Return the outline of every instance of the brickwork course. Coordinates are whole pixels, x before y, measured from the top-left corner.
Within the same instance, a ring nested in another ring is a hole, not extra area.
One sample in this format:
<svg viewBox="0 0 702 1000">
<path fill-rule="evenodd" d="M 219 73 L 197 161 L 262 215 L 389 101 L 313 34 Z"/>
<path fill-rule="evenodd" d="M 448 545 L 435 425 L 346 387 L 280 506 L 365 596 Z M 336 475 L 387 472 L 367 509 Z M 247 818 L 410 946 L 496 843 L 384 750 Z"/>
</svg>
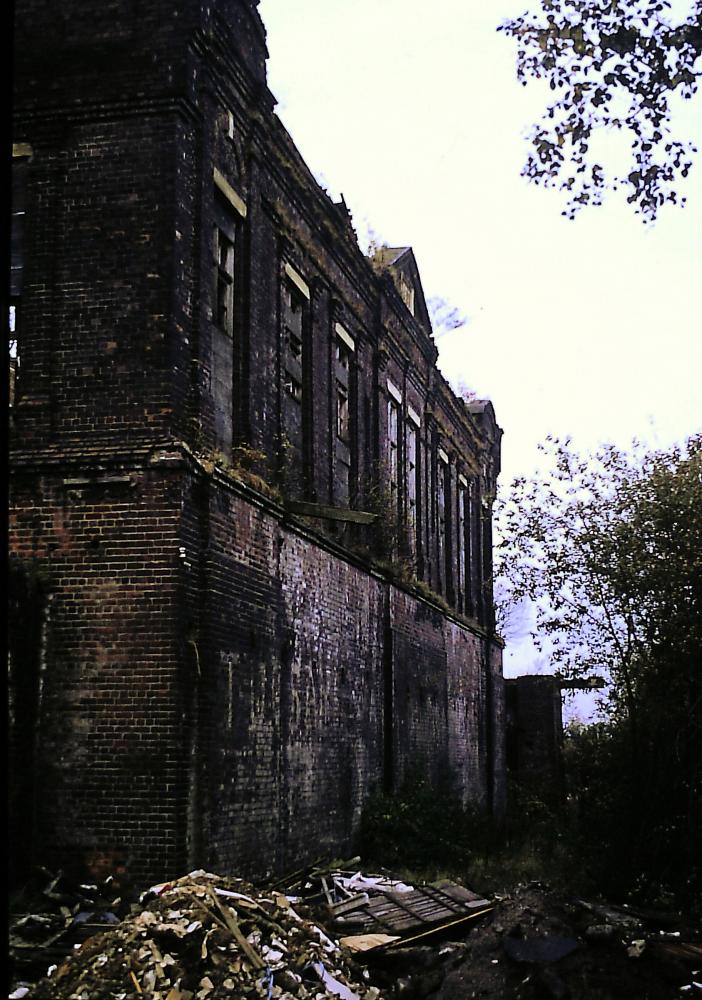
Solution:
<svg viewBox="0 0 702 1000">
<path fill-rule="evenodd" d="M 21 0 L 16 4 L 11 307 L 10 667 L 12 856 L 18 874 L 37 861 L 80 866 L 113 857 L 140 878 L 159 879 L 198 867 L 251 876 L 350 848 L 366 798 L 377 788 L 393 789 L 417 769 L 452 784 L 463 802 L 500 812 L 504 802 L 502 642 L 494 633 L 491 585 L 491 507 L 499 464 L 501 434 L 490 402 L 458 399 L 441 375 L 416 261 L 409 247 L 384 248 L 371 260 L 360 251 L 348 211 L 320 189 L 275 113 L 265 74 L 265 31 L 254 0 L 63 0 Z"/>
</svg>

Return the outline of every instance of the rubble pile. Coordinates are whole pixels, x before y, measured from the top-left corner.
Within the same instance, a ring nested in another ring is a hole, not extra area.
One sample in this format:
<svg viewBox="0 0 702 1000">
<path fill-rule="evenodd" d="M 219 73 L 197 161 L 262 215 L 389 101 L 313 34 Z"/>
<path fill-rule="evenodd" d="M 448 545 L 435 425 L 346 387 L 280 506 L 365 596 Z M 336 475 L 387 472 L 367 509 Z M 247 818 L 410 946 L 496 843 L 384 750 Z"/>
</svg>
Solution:
<svg viewBox="0 0 702 1000">
<path fill-rule="evenodd" d="M 519 885 L 488 900 L 448 880 L 410 885 L 388 875 L 366 875 L 349 867 L 347 862 L 309 868 L 263 887 L 201 871 L 150 888 L 135 902 L 115 896 L 119 883 L 108 878 L 96 885 L 72 886 L 59 875 L 24 901 L 35 909 L 15 916 L 11 923 L 10 951 L 16 966 L 10 996 L 14 1000 L 217 1000 L 228 997 L 273 1000 L 379 1000 L 385 998 L 448 1000 L 627 1000 L 632 997 L 660 1000 L 702 995 L 702 929 L 685 922 L 680 916 L 569 896 L 538 882 Z"/>
<path fill-rule="evenodd" d="M 221 997 L 260 997 L 269 1000 L 340 998 L 344 1000 L 378 1000 L 380 993 L 316 924 L 299 915 L 286 895 L 275 891 L 262 891 L 236 878 L 225 878 L 199 871 L 172 882 L 156 886 L 144 893 L 134 913 L 112 928 L 88 939 L 71 955 L 25 994 L 31 1000 L 124 1000 L 140 995 L 155 1000 L 216 1000 Z"/>
<path fill-rule="evenodd" d="M 33 879 L 24 889 L 20 899 L 14 901 L 9 920 L 8 956 L 11 975 L 14 980 L 31 981 L 44 974 L 51 964 L 61 961 L 73 948 L 103 927 L 118 924 L 122 915 L 130 910 L 120 880 L 111 874 L 90 882 L 80 883 L 69 878 L 61 871 L 54 873 L 39 867 Z"/>
</svg>

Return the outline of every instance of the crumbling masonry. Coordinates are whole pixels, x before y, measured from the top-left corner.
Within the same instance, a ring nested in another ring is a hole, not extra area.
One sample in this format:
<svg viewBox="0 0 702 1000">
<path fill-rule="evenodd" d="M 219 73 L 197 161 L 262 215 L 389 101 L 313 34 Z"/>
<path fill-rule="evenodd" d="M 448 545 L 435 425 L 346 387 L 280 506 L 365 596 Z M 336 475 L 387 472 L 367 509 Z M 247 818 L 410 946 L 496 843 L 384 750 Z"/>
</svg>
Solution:
<svg viewBox="0 0 702 1000">
<path fill-rule="evenodd" d="M 500 642 L 493 632 L 490 513 L 502 436 L 489 402 L 458 400 L 441 376 L 416 262 L 410 248 L 383 249 L 370 261 L 359 250 L 346 207 L 320 190 L 276 115 L 265 76 L 265 33 L 254 0 L 21 0 L 17 3 L 11 333 L 10 659 L 12 852 L 17 874 L 34 861 L 66 865 L 125 854 L 135 876 L 161 878 L 195 867 L 252 874 L 350 847 L 366 797 L 377 787 L 392 789 L 416 768 L 451 783 L 464 802 L 500 811 L 504 795 L 503 704 Z"/>
</svg>

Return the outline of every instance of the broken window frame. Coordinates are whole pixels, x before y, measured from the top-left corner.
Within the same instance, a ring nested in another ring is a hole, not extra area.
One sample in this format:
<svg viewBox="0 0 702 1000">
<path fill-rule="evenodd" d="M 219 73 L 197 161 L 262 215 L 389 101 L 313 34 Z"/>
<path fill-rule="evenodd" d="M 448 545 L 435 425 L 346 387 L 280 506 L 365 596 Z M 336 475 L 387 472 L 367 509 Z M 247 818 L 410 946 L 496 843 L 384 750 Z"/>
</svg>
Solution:
<svg viewBox="0 0 702 1000">
<path fill-rule="evenodd" d="M 301 382 L 297 379 L 286 369 L 283 376 L 283 387 L 288 396 L 295 402 L 301 404 L 303 397 L 303 387 Z"/>
<path fill-rule="evenodd" d="M 458 492 L 457 555 L 457 597 L 460 609 L 466 615 L 470 613 L 470 599 L 467 534 L 469 523 L 469 495 L 468 484 L 464 476 L 459 475 Z"/>
<path fill-rule="evenodd" d="M 332 423 L 331 430 L 334 461 L 332 490 L 335 502 L 342 506 L 350 506 L 355 499 L 357 458 L 356 435 L 357 431 L 356 418 L 356 373 L 354 361 L 356 346 L 355 340 L 338 320 L 333 326 L 331 348 Z"/>
<path fill-rule="evenodd" d="M 9 371 L 8 402 L 11 409 L 16 403 L 20 365 L 19 342 L 18 336 L 20 317 L 20 297 L 11 297 L 9 302 L 8 319 L 8 341 Z"/>
<path fill-rule="evenodd" d="M 351 418 L 353 385 L 352 384 L 352 368 L 353 356 L 352 339 L 346 335 L 348 344 L 339 333 L 337 323 L 337 331 L 334 344 L 334 357 L 335 361 L 334 370 L 336 394 L 335 405 L 335 415 L 336 437 L 349 447 L 351 443 Z"/>
<path fill-rule="evenodd" d="M 212 393 L 215 410 L 215 436 L 218 449 L 229 458 L 241 422 L 242 386 L 241 330 L 243 322 L 242 276 L 243 260 L 241 249 L 245 215 L 243 209 L 234 204 L 218 183 L 216 170 L 212 205 L 210 306 L 209 313 L 212 325 L 211 336 L 211 377 Z"/>
<path fill-rule="evenodd" d="M 444 596 L 447 591 L 447 534 L 450 521 L 448 514 L 449 493 L 447 480 L 449 467 L 448 462 L 443 459 L 443 450 L 438 447 L 436 460 L 437 464 L 436 515 L 437 522 L 436 526 L 437 548 L 437 572 L 439 592 Z"/>
<path fill-rule="evenodd" d="M 484 604 L 483 595 L 483 538 L 482 515 L 482 499 L 479 476 L 473 476 L 471 486 L 471 509 L 470 524 L 471 544 L 470 549 L 471 571 L 471 601 L 474 615 L 480 623 L 483 619 Z"/>
<path fill-rule="evenodd" d="M 282 258 L 279 290 L 278 345 L 279 467 L 286 493 L 297 498 L 309 495 L 312 482 L 312 415 L 311 370 L 312 355 L 310 343 L 311 329 L 310 289 L 298 269 Z"/>
<path fill-rule="evenodd" d="M 419 428 L 411 417 L 406 423 L 405 473 L 406 479 L 406 520 L 410 553 L 413 559 L 417 558 L 419 546 L 419 507 L 420 487 L 419 464 Z"/>
<path fill-rule="evenodd" d="M 350 411 L 349 388 L 345 386 L 337 379 L 336 382 L 336 436 L 343 442 L 348 445 L 350 442 Z"/>
<path fill-rule="evenodd" d="M 401 483 L 400 476 L 400 440 L 399 436 L 401 421 L 401 412 L 400 405 L 393 397 L 389 395 L 387 414 L 387 462 L 389 499 L 391 510 L 395 516 L 399 516 Z"/>
<path fill-rule="evenodd" d="M 233 226 L 231 232 L 234 238 L 217 223 L 214 228 L 215 232 L 215 287 L 214 320 L 218 328 L 233 338 L 235 326 L 234 307 L 235 281 L 236 230 Z"/>
<path fill-rule="evenodd" d="M 282 379 L 283 389 L 292 400 L 301 405 L 303 401 L 303 374 L 305 359 L 304 339 L 309 301 L 293 281 L 286 275 L 282 283 L 281 305 L 282 345 L 283 362 L 282 367 Z M 293 326 L 289 319 L 299 315 L 299 321 Z"/>
</svg>

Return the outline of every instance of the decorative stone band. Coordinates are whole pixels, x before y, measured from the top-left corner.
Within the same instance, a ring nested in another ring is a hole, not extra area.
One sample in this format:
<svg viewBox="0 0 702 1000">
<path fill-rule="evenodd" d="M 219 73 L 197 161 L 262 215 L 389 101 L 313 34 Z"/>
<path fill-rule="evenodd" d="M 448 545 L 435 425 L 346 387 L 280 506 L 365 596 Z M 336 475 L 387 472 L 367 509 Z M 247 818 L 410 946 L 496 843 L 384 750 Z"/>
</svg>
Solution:
<svg viewBox="0 0 702 1000">
<path fill-rule="evenodd" d="M 247 207 L 244 201 L 229 183 L 217 167 L 214 167 L 213 176 L 215 185 L 222 194 L 234 209 L 242 218 L 246 218 L 247 212 Z"/>
<path fill-rule="evenodd" d="M 422 426 L 421 425 L 421 420 L 420 416 L 414 409 L 411 405 L 408 405 L 407 412 L 408 417 L 410 421 L 418 427 Z"/>
<path fill-rule="evenodd" d="M 392 381 L 388 379 L 387 382 L 387 390 L 390 396 L 396 400 L 401 405 L 403 399 L 401 391 L 396 387 Z"/>
<path fill-rule="evenodd" d="M 337 336 L 351 351 L 355 351 L 355 341 L 342 325 L 338 321 L 335 325 L 335 331 Z"/>
<path fill-rule="evenodd" d="M 308 301 L 310 300 L 310 289 L 308 285 L 301 276 L 289 263 L 285 262 L 284 266 L 284 270 L 287 277 L 292 282 Z"/>
</svg>

